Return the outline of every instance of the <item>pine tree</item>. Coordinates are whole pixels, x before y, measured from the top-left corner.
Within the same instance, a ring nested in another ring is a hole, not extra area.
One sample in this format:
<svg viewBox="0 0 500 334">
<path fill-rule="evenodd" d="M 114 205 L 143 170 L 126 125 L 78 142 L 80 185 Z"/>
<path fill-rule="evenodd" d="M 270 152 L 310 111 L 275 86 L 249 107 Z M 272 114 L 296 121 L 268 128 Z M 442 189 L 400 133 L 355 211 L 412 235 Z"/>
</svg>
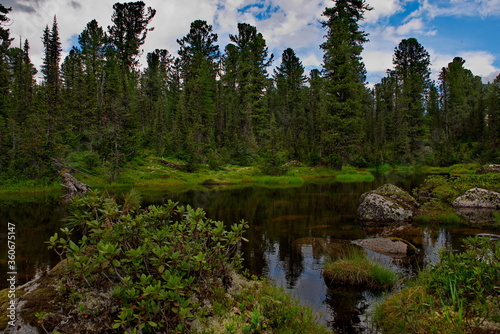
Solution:
<svg viewBox="0 0 500 334">
<path fill-rule="evenodd" d="M 204 160 L 207 152 L 215 147 L 215 119 L 217 108 L 217 89 L 216 78 L 218 74 L 218 67 L 220 56 L 219 47 L 215 44 L 219 38 L 212 30 L 212 26 L 201 20 L 196 20 L 191 25 L 189 33 L 181 39 L 176 41 L 180 44 L 179 54 L 180 60 L 182 82 L 181 107 L 182 117 L 179 121 L 183 128 L 182 132 L 186 141 L 185 152 L 189 158 L 197 162 Z"/>
<path fill-rule="evenodd" d="M 80 56 L 83 68 L 83 75 L 84 85 L 82 94 L 84 95 L 80 102 L 82 112 L 80 126 L 78 129 L 81 133 L 85 148 L 89 151 L 93 152 L 95 146 L 99 144 L 102 135 L 101 131 L 103 124 L 105 112 L 104 103 L 105 74 L 104 70 L 106 58 L 105 59 L 108 38 L 102 27 L 98 25 L 97 20 L 93 20 L 88 23 L 78 38 L 80 52 Z"/>
<path fill-rule="evenodd" d="M 113 7 L 114 11 L 112 17 L 113 25 L 108 27 L 109 43 L 106 49 L 106 56 L 107 60 L 103 70 L 103 90 L 104 94 L 103 99 L 104 111 L 102 123 L 106 130 L 101 137 L 103 142 L 110 144 L 104 145 L 101 153 L 110 163 L 110 176 L 113 181 L 118 177 L 122 165 L 128 160 L 135 156 L 143 141 L 140 122 L 142 116 L 139 107 L 139 77 L 137 56 L 141 53 L 140 47 L 144 44 L 147 33 L 153 29 L 146 27 L 157 12 L 149 6 L 146 11 L 144 1 L 125 3 L 115 3 Z"/>
<path fill-rule="evenodd" d="M 59 35 L 57 21 L 55 15 L 51 31 L 47 25 L 43 34 L 42 40 L 44 47 L 44 56 L 42 70 L 46 95 L 47 113 L 46 117 L 48 121 L 47 130 L 47 141 L 51 141 L 54 133 L 58 130 L 58 126 L 62 123 L 60 111 L 61 100 L 60 91 L 61 86 L 60 75 L 60 63 L 62 50 Z"/>
<path fill-rule="evenodd" d="M 8 89 L 10 79 L 10 75 L 8 67 L 8 58 L 7 51 L 10 45 L 11 41 L 9 29 L 5 29 L 1 26 L 5 24 L 11 20 L 5 15 L 10 12 L 11 8 L 7 8 L 0 4 L 0 117 L 6 117 L 7 114 L 8 102 L 9 104 L 8 97 L 9 92 Z M 1 118 L 0 122 L 2 122 Z"/>
<path fill-rule="evenodd" d="M 229 111 L 228 117 L 231 123 L 236 123 L 238 137 L 234 140 L 239 144 L 233 146 L 235 158 L 245 164 L 250 162 L 251 158 L 257 151 L 260 145 L 264 141 L 269 124 L 270 116 L 265 99 L 265 90 L 270 84 L 267 75 L 267 67 L 271 65 L 274 56 L 270 55 L 262 34 L 257 31 L 256 27 L 246 23 L 238 23 L 238 35 L 230 35 L 231 42 L 226 48 L 224 75 L 223 80 L 229 83 L 228 88 L 235 93 L 234 106 Z"/>
<path fill-rule="evenodd" d="M 147 132 L 146 137 L 153 139 L 149 144 L 156 149 L 157 152 L 163 153 L 167 147 L 170 141 L 170 133 L 169 128 L 172 124 L 172 111 L 169 107 L 168 102 L 168 84 L 174 62 L 173 58 L 166 49 L 158 49 L 147 54 L 147 66 L 142 77 L 142 88 L 144 99 L 143 116 L 141 123 L 143 127 L 143 131 Z"/>
<path fill-rule="evenodd" d="M 398 116 L 402 121 L 396 143 L 398 154 L 408 159 L 418 153 L 425 143 L 426 131 L 424 121 L 424 115 L 426 103 L 426 99 L 429 93 L 430 85 L 430 56 L 423 46 L 414 38 L 409 38 L 401 41 L 395 49 L 393 60 L 394 68 L 392 75 L 397 79 L 397 96 L 396 107 Z"/>
<path fill-rule="evenodd" d="M 145 4 L 142 0 L 137 2 L 119 3 L 114 3 L 113 8 L 114 12 L 112 16 L 113 25 L 108 27 L 109 35 L 115 47 L 122 66 L 129 69 L 134 68 L 138 63 L 137 57 L 141 52 L 140 48 L 144 43 L 148 32 L 155 28 L 147 28 L 147 26 L 156 14 L 156 10 L 148 7 L 146 12 Z"/>
<path fill-rule="evenodd" d="M 358 22 L 362 20 L 365 12 L 372 9 L 362 0 L 337 0 L 334 7 L 326 8 L 323 14 L 327 19 L 322 24 L 327 30 L 326 41 L 320 46 L 324 51 L 324 70 L 327 83 L 327 111 L 323 118 L 322 137 L 322 159 L 331 165 L 340 168 L 343 163 L 351 161 L 354 157 L 361 138 L 361 119 L 363 112 L 363 102 L 367 93 L 364 85 L 366 70 L 361 58 L 362 45 L 368 41 L 366 33 L 360 30 Z"/>
<path fill-rule="evenodd" d="M 304 84 L 307 79 L 304 73 L 304 66 L 293 50 L 289 48 L 282 53 L 282 62 L 274 71 L 274 79 L 276 83 L 278 103 L 276 111 L 278 121 L 284 133 L 284 141 L 286 150 L 288 150 L 292 158 L 302 160 L 307 155 L 307 148 L 306 119 L 303 101 Z"/>
<path fill-rule="evenodd" d="M 476 117 L 479 108 L 482 92 L 482 85 L 480 77 L 474 76 L 472 72 L 464 67 L 466 61 L 459 57 L 455 57 L 447 67 L 442 69 L 439 76 L 441 93 L 443 129 L 444 135 L 447 145 L 454 145 L 457 141 L 462 142 L 469 140 L 477 139 L 478 134 L 482 132 L 482 116 Z"/>
</svg>

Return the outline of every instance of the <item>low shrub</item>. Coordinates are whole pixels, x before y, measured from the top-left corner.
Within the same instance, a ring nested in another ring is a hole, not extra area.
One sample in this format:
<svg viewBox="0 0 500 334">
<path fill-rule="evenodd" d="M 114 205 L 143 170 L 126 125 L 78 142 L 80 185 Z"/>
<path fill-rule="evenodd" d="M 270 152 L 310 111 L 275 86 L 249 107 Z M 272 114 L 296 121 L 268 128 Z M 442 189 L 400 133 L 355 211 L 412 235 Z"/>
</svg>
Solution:
<svg viewBox="0 0 500 334">
<path fill-rule="evenodd" d="M 228 284 L 229 273 L 240 266 L 242 260 L 236 250 L 247 224 L 243 222 L 232 225 L 228 230 L 224 223 L 206 218 L 204 210 L 181 206 L 171 201 L 162 206 L 150 206 L 145 209 L 138 209 L 135 196 L 129 196 L 130 205 L 119 205 L 114 198 L 101 195 L 93 191 L 88 196 L 74 199 L 73 213 L 69 223 L 82 229 L 85 234 L 77 244 L 69 238 L 71 231 L 67 228 L 63 228 L 65 238 L 55 234 L 50 240 L 50 247 L 72 260 L 69 265 L 69 281 L 66 291 L 78 291 L 79 282 L 85 282 L 88 288 L 99 287 L 100 292 L 112 291 L 111 296 L 119 307 L 119 311 L 114 316 L 113 330 L 153 332 L 160 328 L 165 332 L 181 332 L 187 329 L 202 300 L 209 298 L 214 289 Z"/>
<path fill-rule="evenodd" d="M 264 330 L 273 333 L 327 333 L 326 327 L 317 324 L 311 310 L 301 306 L 282 290 L 274 287 L 268 281 L 260 282 L 250 281 L 235 273 L 241 266 L 242 258 L 237 250 L 248 225 L 244 221 L 230 226 L 207 218 L 203 210 L 181 206 L 171 201 L 161 206 L 150 206 L 141 210 L 139 203 L 140 196 L 132 191 L 121 205 L 113 198 L 92 190 L 87 196 L 74 198 L 67 227 L 61 229 L 63 235 L 56 234 L 50 238 L 49 247 L 53 249 L 63 258 L 68 257 L 66 276 L 56 280 L 61 283 L 56 291 L 50 289 L 52 294 L 60 295 L 67 303 L 54 309 L 37 310 L 42 330 L 76 333 L 259 333 Z M 77 229 L 83 236 L 79 242 L 71 241 L 72 232 L 70 228 Z"/>
</svg>

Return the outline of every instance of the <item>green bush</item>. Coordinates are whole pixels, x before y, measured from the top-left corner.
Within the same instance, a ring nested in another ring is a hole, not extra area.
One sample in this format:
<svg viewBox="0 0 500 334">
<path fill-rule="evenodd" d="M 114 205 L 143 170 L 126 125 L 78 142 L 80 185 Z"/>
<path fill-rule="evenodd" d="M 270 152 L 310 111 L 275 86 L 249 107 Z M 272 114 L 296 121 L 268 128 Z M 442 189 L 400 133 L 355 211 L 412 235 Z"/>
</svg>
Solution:
<svg viewBox="0 0 500 334">
<path fill-rule="evenodd" d="M 259 167 L 261 172 L 266 175 L 275 176 L 281 176 L 287 173 L 289 169 L 285 164 L 286 162 L 286 154 L 281 152 L 278 153 L 269 151 L 262 154 L 260 165 Z"/>
<path fill-rule="evenodd" d="M 120 307 L 112 327 L 124 331 L 154 332 L 160 328 L 165 332 L 184 332 L 195 315 L 202 300 L 209 298 L 213 291 L 227 284 L 231 271 L 240 266 L 242 260 L 236 250 L 247 224 L 243 221 L 227 228 L 223 223 L 206 218 L 204 210 L 180 206 L 171 201 L 162 206 L 150 206 L 145 209 L 138 209 L 136 196 L 129 196 L 129 204 L 119 205 L 113 197 L 101 196 L 98 192 L 91 192 L 87 197 L 75 198 L 69 223 L 82 229 L 84 236 L 77 244 L 69 239 L 71 231 L 66 228 L 62 230 L 67 236 L 61 237 L 56 233 L 50 240 L 50 247 L 55 249 L 61 256 L 66 256 L 72 260 L 68 266 L 70 273 L 70 283 L 67 290 L 75 290 L 80 282 L 86 282 L 89 288 L 98 287 L 103 291 L 112 290 L 112 297 Z"/>
</svg>

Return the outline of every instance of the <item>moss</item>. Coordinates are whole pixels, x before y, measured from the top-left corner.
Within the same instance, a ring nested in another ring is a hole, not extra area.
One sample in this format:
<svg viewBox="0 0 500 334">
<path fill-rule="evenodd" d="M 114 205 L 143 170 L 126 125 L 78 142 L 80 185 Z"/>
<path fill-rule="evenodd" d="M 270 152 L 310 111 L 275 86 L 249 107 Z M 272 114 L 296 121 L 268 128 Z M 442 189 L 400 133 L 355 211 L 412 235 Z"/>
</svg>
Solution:
<svg viewBox="0 0 500 334">
<path fill-rule="evenodd" d="M 20 300 L 25 302 L 22 308 L 22 317 L 25 322 L 42 330 L 42 323 L 37 314 L 42 313 L 47 315 L 42 322 L 46 330 L 53 330 L 54 326 L 58 323 L 55 319 L 54 315 L 59 314 L 62 309 L 64 309 L 65 299 L 59 291 L 60 285 L 66 272 L 66 267 L 67 261 L 62 261 L 50 271 L 36 281 L 35 283 L 38 287 L 21 296 Z"/>
</svg>

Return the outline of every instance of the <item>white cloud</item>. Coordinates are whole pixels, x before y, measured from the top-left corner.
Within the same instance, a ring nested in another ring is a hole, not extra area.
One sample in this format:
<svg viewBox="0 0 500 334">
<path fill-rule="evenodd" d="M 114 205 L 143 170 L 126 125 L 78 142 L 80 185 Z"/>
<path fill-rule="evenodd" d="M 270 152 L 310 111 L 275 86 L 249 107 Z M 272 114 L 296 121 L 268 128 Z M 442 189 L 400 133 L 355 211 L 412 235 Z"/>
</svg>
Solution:
<svg viewBox="0 0 500 334">
<path fill-rule="evenodd" d="M 374 9 L 365 13 L 365 21 L 368 23 L 373 23 L 378 21 L 382 18 L 386 18 L 391 16 L 399 12 L 403 9 L 401 4 L 399 0 L 371 0 L 367 1 L 369 5 Z"/>
<path fill-rule="evenodd" d="M 500 0 L 451 0 L 435 2 L 430 0 L 420 0 L 421 6 L 419 12 L 420 15 L 425 15 L 431 19 L 440 16 L 476 16 L 485 17 L 500 16 Z"/>
<path fill-rule="evenodd" d="M 274 66 L 278 65 L 282 51 L 289 47 L 293 48 L 308 69 L 321 66 L 323 53 L 318 46 L 324 42 L 325 31 L 320 23 L 324 9 L 335 4 L 329 0 L 176 0 L 146 0 L 146 5 L 158 10 L 150 25 L 156 29 L 150 32 L 143 48 L 146 53 L 158 48 L 164 48 L 175 55 L 179 47 L 176 41 L 188 33 L 191 21 L 202 19 L 213 25 L 214 32 L 218 33 L 221 52 L 229 41 L 229 34 L 237 34 L 237 22 L 245 22 L 255 26 L 263 35 L 271 52 L 275 54 Z M 371 79 L 385 76 L 385 71 L 392 66 L 392 55 L 396 46 L 404 38 L 415 37 L 426 42 L 433 36 L 438 35 L 438 27 L 434 27 L 432 18 L 439 16 L 490 15 L 500 15 L 500 0 L 419 0 L 420 8 L 398 21 L 394 21 L 395 15 L 403 13 L 408 4 L 418 0 L 367 0 L 368 4 L 375 9 L 366 13 L 362 29 L 369 33 L 370 42 L 364 45 L 363 58 Z M 31 46 L 31 59 L 38 68 L 41 64 L 44 52 L 41 40 L 44 27 L 52 24 L 53 16 L 57 15 L 61 40 L 66 51 L 71 45 L 71 38 L 79 34 L 90 20 L 95 19 L 106 29 L 111 24 L 112 6 L 117 0 L 55 0 L 4 0 L 14 8 L 9 17 L 13 20 L 10 29 L 12 37 L 28 38 Z M 439 45 L 428 43 L 425 48 L 434 47 L 436 52 L 431 53 L 433 65 L 433 76 L 457 55 L 461 56 L 467 61 L 466 65 L 476 74 L 487 78 L 497 71 L 494 54 L 483 51 L 465 51 L 452 56 Z M 19 45 L 18 38 L 11 45 Z M 140 62 L 146 63 L 144 54 Z M 266 12 L 266 8 L 271 8 L 272 12 Z"/>
<path fill-rule="evenodd" d="M 500 73 L 500 68 L 496 68 L 494 64 L 495 60 L 495 56 L 488 52 L 484 51 L 462 51 L 457 53 L 456 55 L 444 54 L 439 53 L 434 50 L 430 50 L 429 52 L 431 56 L 432 68 L 432 76 L 434 80 L 437 80 L 439 73 L 443 67 L 447 67 L 453 60 L 456 56 L 463 58 L 465 61 L 464 67 L 470 70 L 475 75 L 481 76 L 483 80 L 483 83 L 486 83 Z"/>
</svg>

